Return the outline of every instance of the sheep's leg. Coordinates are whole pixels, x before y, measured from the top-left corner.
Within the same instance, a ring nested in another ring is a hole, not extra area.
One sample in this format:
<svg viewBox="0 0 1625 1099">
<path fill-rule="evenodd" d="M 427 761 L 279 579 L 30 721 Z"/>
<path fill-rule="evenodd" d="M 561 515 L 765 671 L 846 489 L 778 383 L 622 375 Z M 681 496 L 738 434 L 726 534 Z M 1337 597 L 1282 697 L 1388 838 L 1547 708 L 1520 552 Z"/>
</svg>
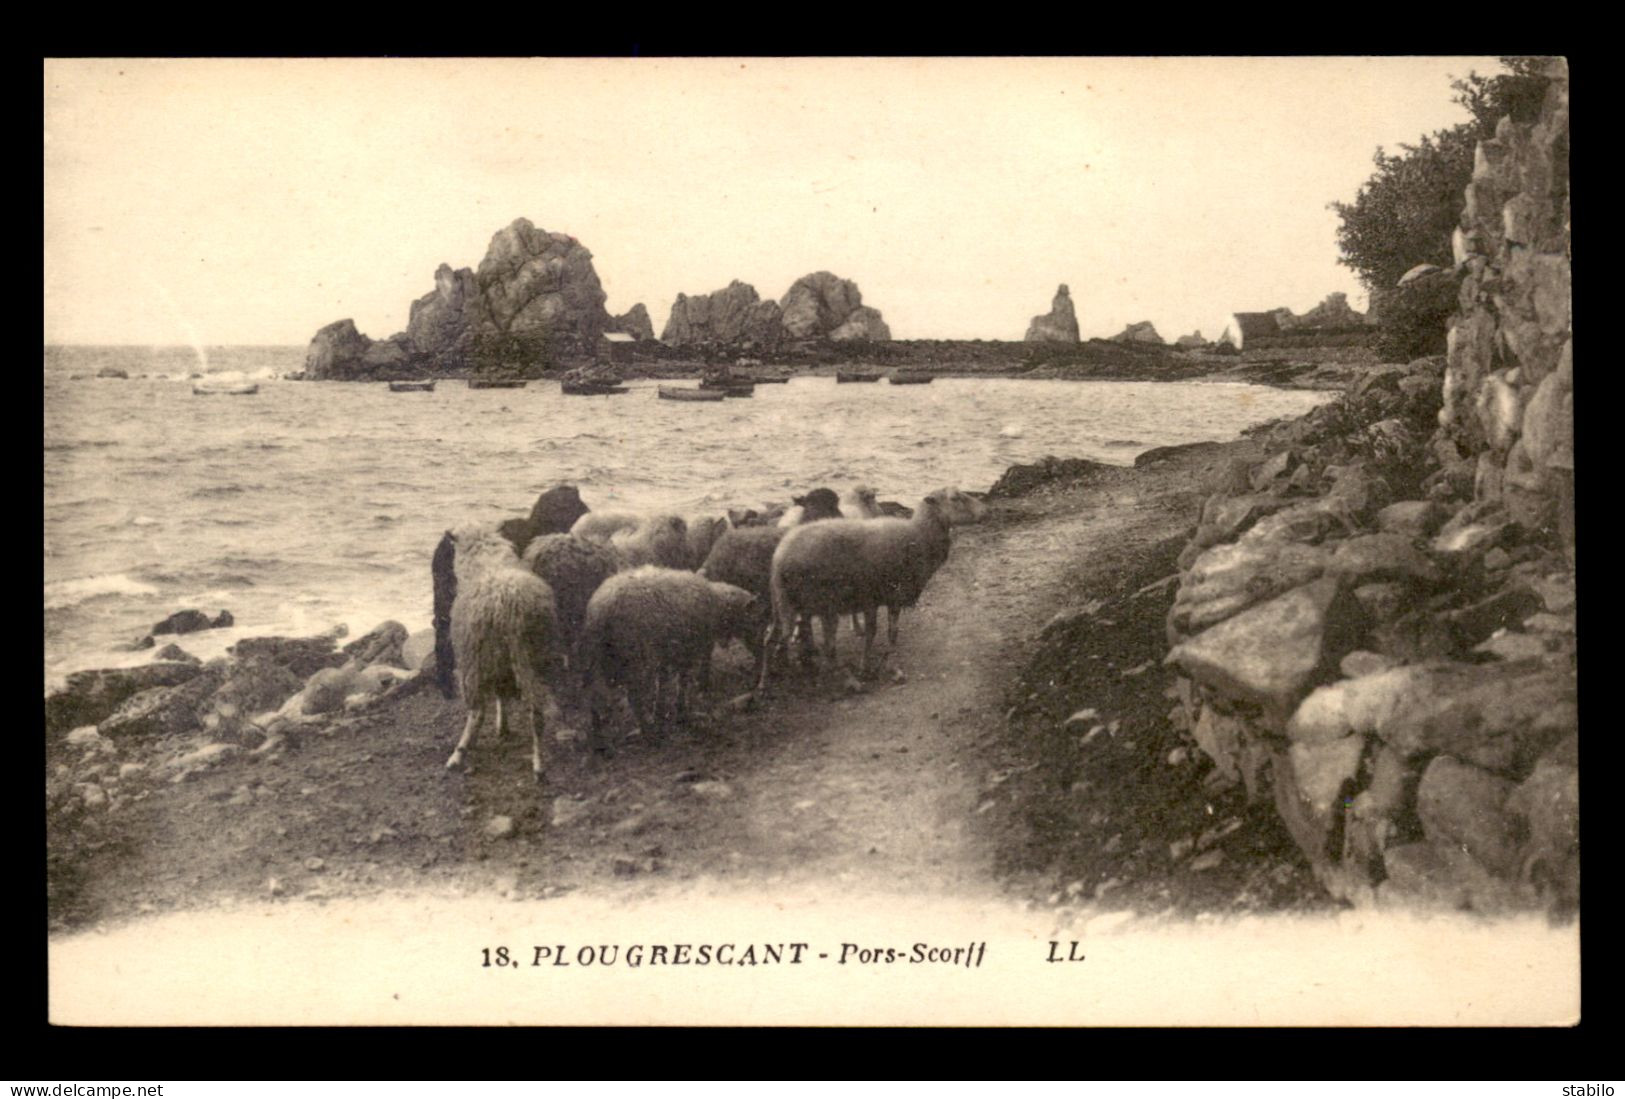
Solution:
<svg viewBox="0 0 1625 1099">
<path fill-rule="evenodd" d="M 839 615 L 831 613 L 820 616 L 822 621 L 826 665 L 833 669 L 837 663 L 836 640 L 836 634 L 839 621 Z"/>
<path fill-rule="evenodd" d="M 447 770 L 455 770 L 461 766 L 466 752 L 470 747 L 485 714 L 484 700 L 479 700 L 469 708 L 463 731 L 459 740 L 445 765 Z"/>
<path fill-rule="evenodd" d="M 860 678 L 866 678 L 871 675 L 871 656 L 878 624 L 879 616 L 878 607 L 864 609 L 863 613 L 864 627 L 863 633 L 864 639 L 863 653 L 859 672 Z"/>
<path fill-rule="evenodd" d="M 612 751 L 612 745 L 605 733 L 605 726 L 609 720 L 614 708 L 614 698 L 608 686 L 603 681 L 594 679 L 587 687 L 590 715 L 589 744 L 596 753 L 607 755 Z"/>
<path fill-rule="evenodd" d="M 758 659 L 757 680 L 757 693 L 765 693 L 767 686 L 768 672 L 776 647 L 779 631 L 777 618 L 770 621 L 762 638 Z"/>
<path fill-rule="evenodd" d="M 811 667 L 814 663 L 814 641 L 811 615 L 800 615 L 796 629 L 799 640 L 801 664 L 805 667 Z"/>
<path fill-rule="evenodd" d="M 899 619 L 901 608 L 887 604 L 887 640 L 888 648 L 895 649 L 897 641 Z"/>
<path fill-rule="evenodd" d="M 544 679 L 534 668 L 524 666 L 518 669 L 518 676 L 522 706 L 531 729 L 532 747 L 532 766 L 535 779 L 539 784 L 543 779 L 542 736 L 545 728 L 547 711 L 557 712 L 557 706 L 553 699 Z"/>
</svg>

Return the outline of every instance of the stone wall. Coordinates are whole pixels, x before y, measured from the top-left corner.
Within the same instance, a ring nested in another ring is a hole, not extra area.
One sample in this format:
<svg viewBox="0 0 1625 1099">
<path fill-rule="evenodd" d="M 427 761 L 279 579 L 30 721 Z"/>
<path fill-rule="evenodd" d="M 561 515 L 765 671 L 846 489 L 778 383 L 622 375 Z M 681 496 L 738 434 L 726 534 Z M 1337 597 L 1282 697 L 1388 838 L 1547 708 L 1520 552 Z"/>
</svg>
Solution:
<svg viewBox="0 0 1625 1099">
<path fill-rule="evenodd" d="M 1556 62 L 1544 108 L 1535 124 L 1501 123 L 1494 140 L 1481 143 L 1457 243 L 1460 312 L 1451 320 L 1448 356 L 1372 370 L 1353 392 L 1300 420 L 1266 427 L 1267 459 L 1237 468 L 1206 502 L 1196 532 L 1180 559 L 1181 576 L 1168 621 L 1170 660 L 1181 672 L 1173 716 L 1215 765 L 1215 782 L 1244 784 L 1252 799 L 1272 804 L 1328 891 L 1355 904 L 1572 912 L 1578 897 L 1578 799 L 1566 70 Z"/>
</svg>

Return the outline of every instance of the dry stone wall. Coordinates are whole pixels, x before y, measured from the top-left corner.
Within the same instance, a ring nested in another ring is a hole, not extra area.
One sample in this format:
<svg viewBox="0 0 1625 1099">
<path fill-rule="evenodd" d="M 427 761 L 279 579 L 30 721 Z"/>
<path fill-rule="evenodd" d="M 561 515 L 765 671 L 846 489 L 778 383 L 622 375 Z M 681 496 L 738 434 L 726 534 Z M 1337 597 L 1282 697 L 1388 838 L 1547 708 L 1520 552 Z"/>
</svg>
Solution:
<svg viewBox="0 0 1625 1099">
<path fill-rule="evenodd" d="M 1566 68 L 1557 61 L 1539 120 L 1526 126 L 1505 121 L 1481 147 L 1456 243 L 1460 309 L 1451 322 L 1448 355 L 1371 370 L 1351 393 L 1299 420 L 1266 427 L 1268 458 L 1253 466 L 1237 465 L 1206 503 L 1196 532 L 1180 558 L 1181 576 L 1167 625 L 1171 662 L 1181 671 L 1173 716 L 1215 765 L 1216 782 L 1244 784 L 1251 798 L 1272 805 L 1330 893 L 1358 904 L 1572 912 L 1578 900 L 1578 768 Z"/>
</svg>

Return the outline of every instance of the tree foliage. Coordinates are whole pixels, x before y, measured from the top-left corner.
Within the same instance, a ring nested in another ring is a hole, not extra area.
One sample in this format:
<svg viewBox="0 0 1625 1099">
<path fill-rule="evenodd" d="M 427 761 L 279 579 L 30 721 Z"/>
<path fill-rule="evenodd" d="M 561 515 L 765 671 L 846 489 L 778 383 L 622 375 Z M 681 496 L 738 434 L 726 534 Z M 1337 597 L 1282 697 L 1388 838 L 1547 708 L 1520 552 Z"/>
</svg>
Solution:
<svg viewBox="0 0 1625 1099">
<path fill-rule="evenodd" d="M 1535 119 L 1547 83 L 1540 74 L 1545 58 L 1503 57 L 1504 72 L 1486 77 L 1475 72 L 1453 83 L 1453 100 L 1468 112 L 1469 120 L 1420 138 L 1417 144 L 1402 144 L 1397 155 L 1379 148 L 1375 154 L 1376 173 L 1362 185 L 1353 203 L 1332 202 L 1341 222 L 1338 233 L 1342 264 L 1354 270 L 1374 293 L 1390 289 L 1405 272 L 1419 264 L 1449 265 L 1452 261 L 1450 237 L 1457 226 L 1478 140 L 1492 137 L 1499 119 L 1506 114 L 1523 123 Z"/>
</svg>

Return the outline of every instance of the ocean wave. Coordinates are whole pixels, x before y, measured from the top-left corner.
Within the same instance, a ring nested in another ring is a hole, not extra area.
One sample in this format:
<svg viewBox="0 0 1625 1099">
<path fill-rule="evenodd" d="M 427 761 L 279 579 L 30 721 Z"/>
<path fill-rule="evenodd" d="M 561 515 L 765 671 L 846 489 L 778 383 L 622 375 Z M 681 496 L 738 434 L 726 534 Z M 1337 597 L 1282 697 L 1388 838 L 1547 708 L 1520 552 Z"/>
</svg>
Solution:
<svg viewBox="0 0 1625 1099">
<path fill-rule="evenodd" d="M 159 589 L 122 573 L 115 573 L 48 582 L 44 586 L 44 609 L 49 610 L 62 609 L 78 605 L 99 598 L 119 596 L 145 596 L 158 594 Z"/>
</svg>

